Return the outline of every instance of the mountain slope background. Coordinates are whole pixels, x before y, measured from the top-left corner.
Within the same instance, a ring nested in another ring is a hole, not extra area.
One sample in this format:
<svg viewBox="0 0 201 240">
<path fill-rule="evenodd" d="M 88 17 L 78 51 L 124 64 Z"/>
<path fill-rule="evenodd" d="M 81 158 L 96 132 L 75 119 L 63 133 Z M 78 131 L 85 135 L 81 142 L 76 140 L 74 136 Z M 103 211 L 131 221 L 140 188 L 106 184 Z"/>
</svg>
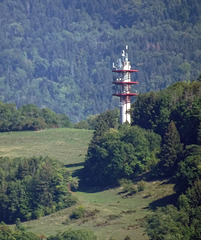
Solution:
<svg viewBox="0 0 201 240">
<path fill-rule="evenodd" d="M 39 107 L 48 107 L 58 113 L 64 113 L 68 115 L 71 121 L 75 122 L 87 117 L 91 114 L 95 114 L 118 106 L 119 99 L 112 96 L 112 74 L 111 70 L 112 62 L 116 61 L 125 45 L 129 45 L 129 57 L 133 67 L 140 70 L 135 76 L 139 83 L 138 92 L 158 91 L 178 81 L 197 79 L 201 70 L 201 6 L 198 0 L 117 0 L 105 1 L 85 0 L 81 1 L 75 0 L 43 0 L 0 0 L 0 7 L 0 100 L 7 102 L 15 102 L 18 107 L 24 104 L 35 104 Z"/>
</svg>

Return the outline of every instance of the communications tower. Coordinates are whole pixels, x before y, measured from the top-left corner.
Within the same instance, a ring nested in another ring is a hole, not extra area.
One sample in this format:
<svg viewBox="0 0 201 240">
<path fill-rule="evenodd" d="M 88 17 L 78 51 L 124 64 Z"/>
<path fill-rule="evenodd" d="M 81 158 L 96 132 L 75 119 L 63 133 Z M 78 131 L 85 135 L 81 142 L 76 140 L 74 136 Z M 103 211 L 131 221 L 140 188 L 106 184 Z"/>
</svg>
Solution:
<svg viewBox="0 0 201 240">
<path fill-rule="evenodd" d="M 126 46 L 126 50 L 122 50 L 122 58 L 118 59 L 116 65 L 113 62 L 113 68 L 112 72 L 114 72 L 118 74 L 118 75 L 113 77 L 113 81 L 112 83 L 118 86 L 118 89 L 116 93 L 115 93 L 111 95 L 120 97 L 120 123 L 122 124 L 127 121 L 129 123 L 131 123 L 130 110 L 131 106 L 130 99 L 132 96 L 136 96 L 139 94 L 137 93 L 132 93 L 131 90 L 131 85 L 138 84 L 138 82 L 134 81 L 131 80 L 131 73 L 137 72 L 139 70 L 132 70 L 131 67 L 130 62 L 128 59 L 128 46 Z"/>
</svg>

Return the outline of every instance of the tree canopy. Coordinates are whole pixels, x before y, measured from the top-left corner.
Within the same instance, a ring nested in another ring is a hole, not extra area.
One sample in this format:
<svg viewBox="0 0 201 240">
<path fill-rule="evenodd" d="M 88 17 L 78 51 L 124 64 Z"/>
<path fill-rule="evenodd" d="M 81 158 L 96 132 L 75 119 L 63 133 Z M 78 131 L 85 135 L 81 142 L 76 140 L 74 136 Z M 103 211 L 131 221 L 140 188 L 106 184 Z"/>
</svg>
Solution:
<svg viewBox="0 0 201 240">
<path fill-rule="evenodd" d="M 24 105 L 17 109 L 15 104 L 5 103 L 4 103 L 0 101 L 0 132 L 12 131 L 39 130 L 47 128 L 69 127 L 71 124 L 68 117 L 64 114 L 57 114 L 48 108 L 39 109 L 38 107 L 32 104 Z"/>
<path fill-rule="evenodd" d="M 68 207 L 75 203 L 76 199 L 72 196 L 68 189 L 70 185 L 71 175 L 61 164 L 48 158 L 41 158 L 32 157 L 28 159 L 17 158 L 13 160 L 1 157 L 0 160 L 0 207 L 0 221 L 4 221 L 6 223 L 15 223 L 16 219 L 20 219 L 23 221 L 38 218 L 56 211 L 63 208 Z"/>
<path fill-rule="evenodd" d="M 101 186 L 116 185 L 121 178 L 131 178 L 135 176 L 148 170 L 156 164 L 156 154 L 160 148 L 160 143 L 161 139 L 160 136 L 150 131 L 145 130 L 136 126 L 132 127 L 128 125 L 123 125 L 119 130 L 112 128 L 104 132 L 104 134 L 97 140 L 92 142 L 89 147 L 88 152 L 86 159 L 85 165 L 84 172 L 87 177 L 87 180 L 89 184 L 97 185 Z"/>
</svg>

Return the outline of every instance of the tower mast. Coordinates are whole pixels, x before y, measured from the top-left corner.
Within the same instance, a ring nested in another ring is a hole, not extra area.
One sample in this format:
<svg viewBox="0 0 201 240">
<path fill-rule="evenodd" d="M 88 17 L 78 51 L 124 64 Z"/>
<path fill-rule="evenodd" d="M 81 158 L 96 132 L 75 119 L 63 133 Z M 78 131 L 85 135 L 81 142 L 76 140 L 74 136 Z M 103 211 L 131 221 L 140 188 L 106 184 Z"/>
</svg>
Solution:
<svg viewBox="0 0 201 240">
<path fill-rule="evenodd" d="M 130 97 L 138 95 L 138 93 L 132 93 L 131 90 L 131 85 L 136 84 L 139 82 L 131 81 L 131 73 L 139 71 L 137 70 L 133 70 L 132 71 L 130 62 L 128 59 L 128 46 L 126 46 L 126 50 L 122 50 L 122 58 L 117 60 L 117 64 L 116 66 L 113 62 L 113 68 L 112 72 L 118 73 L 117 77 L 114 77 L 114 81 L 112 83 L 118 86 L 118 91 L 112 95 L 120 97 L 120 123 L 122 124 L 126 122 L 131 123 L 130 111 L 131 105 Z"/>
</svg>

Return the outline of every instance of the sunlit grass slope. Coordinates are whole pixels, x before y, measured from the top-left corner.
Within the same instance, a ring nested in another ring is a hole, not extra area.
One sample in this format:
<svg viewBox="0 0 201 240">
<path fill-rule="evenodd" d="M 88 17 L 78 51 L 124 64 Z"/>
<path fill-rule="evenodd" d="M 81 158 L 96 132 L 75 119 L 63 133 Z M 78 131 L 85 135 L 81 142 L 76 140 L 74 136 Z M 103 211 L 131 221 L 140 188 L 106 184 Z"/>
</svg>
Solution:
<svg viewBox="0 0 201 240">
<path fill-rule="evenodd" d="M 78 197 L 79 200 L 76 206 L 63 210 L 37 220 L 27 222 L 23 224 L 28 230 L 34 232 L 42 234 L 46 236 L 53 235 L 60 231 L 64 231 L 69 228 L 74 229 L 91 229 L 97 236 L 99 240 L 123 240 L 127 235 L 133 240 L 135 239 L 140 240 L 147 240 L 148 238 L 145 232 L 145 219 L 147 215 L 151 213 L 151 211 L 149 207 L 151 203 L 161 204 L 160 198 L 163 202 L 164 197 L 173 194 L 173 185 L 165 182 L 155 181 L 153 182 L 146 182 L 144 191 L 138 192 L 132 196 L 126 197 L 125 194 L 121 194 L 122 188 L 109 189 L 107 190 L 96 192 L 75 192 L 74 195 Z M 69 216 L 70 216 L 74 209 L 80 207 L 80 206 L 85 208 L 87 212 L 86 217 L 82 217 L 78 219 L 70 220 Z"/>
<path fill-rule="evenodd" d="M 75 164 L 80 163 L 84 161 L 86 152 L 93 133 L 93 131 L 73 129 L 48 129 L 50 130 L 36 131 L 10 132 L 8 133 L 0 133 L 0 156 L 4 156 L 13 158 L 16 157 L 47 156 L 51 158 L 56 159 L 60 161 L 65 164 Z"/>
</svg>

